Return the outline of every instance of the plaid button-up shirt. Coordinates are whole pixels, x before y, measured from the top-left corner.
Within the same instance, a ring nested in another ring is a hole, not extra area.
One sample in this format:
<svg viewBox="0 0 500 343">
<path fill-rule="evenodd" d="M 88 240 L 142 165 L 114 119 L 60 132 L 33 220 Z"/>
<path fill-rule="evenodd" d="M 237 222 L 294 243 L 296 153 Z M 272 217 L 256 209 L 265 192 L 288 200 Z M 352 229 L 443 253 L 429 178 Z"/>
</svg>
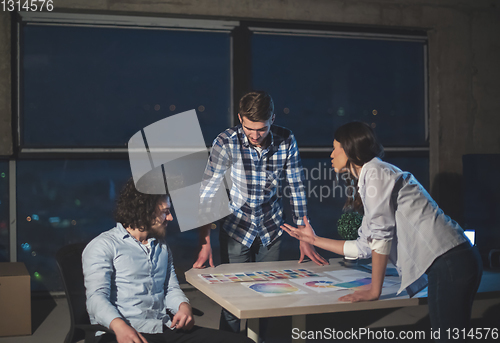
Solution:
<svg viewBox="0 0 500 343">
<path fill-rule="evenodd" d="M 249 142 L 243 131 L 242 126 L 238 125 L 223 132 L 214 140 L 209 159 L 205 171 L 200 195 L 202 204 L 212 201 L 217 191 L 223 183 L 225 172 L 230 171 L 230 178 L 231 182 L 229 195 L 230 199 L 229 204 L 231 214 L 224 218 L 222 227 L 230 236 L 249 248 L 258 235 L 263 245 L 267 246 L 283 233 L 280 227 L 284 222 L 282 200 L 283 194 L 290 198 L 293 220 L 296 225 L 304 225 L 303 217 L 307 215 L 306 206 L 306 198 L 301 161 L 295 137 L 291 131 L 280 126 L 272 125 L 269 133 L 271 141 L 268 147 L 262 150 L 260 155 Z M 288 185 L 283 187 L 284 178 Z"/>
</svg>

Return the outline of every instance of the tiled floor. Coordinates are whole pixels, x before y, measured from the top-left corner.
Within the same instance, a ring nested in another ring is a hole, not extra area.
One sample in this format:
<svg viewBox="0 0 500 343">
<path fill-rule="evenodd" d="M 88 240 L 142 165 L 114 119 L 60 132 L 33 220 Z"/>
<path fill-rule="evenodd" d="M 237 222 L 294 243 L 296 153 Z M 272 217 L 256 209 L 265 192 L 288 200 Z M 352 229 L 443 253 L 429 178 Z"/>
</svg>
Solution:
<svg viewBox="0 0 500 343">
<path fill-rule="evenodd" d="M 429 324 L 426 305 L 413 307 L 368 311 L 348 312 L 331 314 L 313 315 L 307 316 L 307 330 L 323 330 L 327 328 L 334 328 L 338 330 L 350 330 L 354 328 L 370 328 L 374 330 L 391 330 L 397 333 L 404 330 L 411 331 L 422 330 L 428 334 Z M 62 297 L 34 297 L 32 302 L 33 322 L 33 334 L 29 336 L 0 338 L 0 343 L 62 343 L 69 328 L 69 314 L 66 299 Z M 500 294 L 486 298 L 480 298 L 476 300 L 473 311 L 473 327 L 496 327 L 500 329 Z M 220 307 L 201 293 L 190 287 L 184 287 L 185 293 L 190 299 L 194 307 L 203 312 L 201 316 L 195 316 L 197 325 L 214 328 L 218 327 L 220 312 Z M 282 317 L 280 318 L 272 318 L 269 323 L 268 338 L 265 342 L 272 343 L 288 343 L 292 341 L 291 317 Z M 373 342 L 374 340 L 353 340 L 357 342 Z M 311 342 L 319 342 L 322 340 L 311 340 Z M 344 342 L 353 342 L 352 339 Z M 375 340 L 380 342 L 384 340 Z"/>
</svg>

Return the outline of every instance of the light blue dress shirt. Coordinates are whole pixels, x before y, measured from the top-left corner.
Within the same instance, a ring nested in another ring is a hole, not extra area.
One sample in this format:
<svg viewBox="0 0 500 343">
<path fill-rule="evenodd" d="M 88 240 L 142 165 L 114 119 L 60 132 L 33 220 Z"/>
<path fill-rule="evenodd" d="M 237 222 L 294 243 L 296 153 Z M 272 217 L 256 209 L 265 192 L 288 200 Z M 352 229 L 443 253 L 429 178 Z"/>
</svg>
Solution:
<svg viewBox="0 0 500 343">
<path fill-rule="evenodd" d="M 364 206 L 364 215 L 362 223 L 358 231 L 359 236 L 356 241 L 346 241 L 344 248 L 344 254 L 348 256 L 353 254 L 360 258 L 370 258 L 374 246 L 381 246 L 373 242 L 386 242 L 386 247 L 390 244 L 389 259 L 396 267 L 401 278 L 401 285 L 398 294 L 406 288 L 410 297 L 427 285 L 427 277 L 425 273 L 435 259 L 454 247 L 467 241 L 462 228 L 445 214 L 411 173 L 402 171 L 398 168 L 377 158 L 375 158 L 363 165 L 358 182 L 358 190 Z"/>
<path fill-rule="evenodd" d="M 165 241 L 160 241 L 153 238 L 149 238 L 150 250 L 130 235 L 121 224 L 117 223 L 116 227 L 101 234 L 89 243 L 83 253 L 82 258 L 87 300 L 87 308 L 91 323 L 104 325 L 109 328 L 111 321 L 116 318 L 121 318 L 138 331 L 144 333 L 163 333 L 163 324 L 170 326 L 171 321 L 167 310 L 174 315 L 182 302 L 190 303 L 180 288 L 175 272 L 171 253 Z"/>
</svg>

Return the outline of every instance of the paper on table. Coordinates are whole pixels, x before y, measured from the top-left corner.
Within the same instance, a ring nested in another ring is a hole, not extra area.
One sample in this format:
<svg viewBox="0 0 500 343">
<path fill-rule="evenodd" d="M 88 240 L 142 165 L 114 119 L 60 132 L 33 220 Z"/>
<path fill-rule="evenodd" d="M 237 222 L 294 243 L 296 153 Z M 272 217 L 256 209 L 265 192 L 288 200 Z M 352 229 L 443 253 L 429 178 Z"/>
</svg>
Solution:
<svg viewBox="0 0 500 343">
<path fill-rule="evenodd" d="M 352 281 L 339 283 L 335 284 L 336 287 L 340 287 L 342 289 L 360 290 L 369 289 L 371 281 L 371 277 L 364 277 L 366 278 L 357 279 Z M 399 283 L 397 282 L 388 280 L 384 280 L 383 284 L 383 288 L 392 286 Z"/>
<path fill-rule="evenodd" d="M 302 290 L 295 286 L 283 281 L 273 281 L 269 282 L 263 282 L 249 283 L 251 282 L 239 283 L 242 285 L 261 295 L 268 297 L 271 296 L 282 296 L 286 295 L 307 294 L 306 292 Z"/>
<path fill-rule="evenodd" d="M 199 277 L 207 283 L 214 284 L 232 282 L 246 282 L 271 281 L 283 279 L 305 278 L 312 277 L 317 277 L 321 275 L 306 269 L 301 268 L 299 269 L 292 269 L 278 270 L 266 271 L 244 272 L 235 273 L 203 274 L 198 274 Z"/>
<path fill-rule="evenodd" d="M 399 275 L 396 268 L 391 264 L 389 265 L 388 265 L 386 269 L 385 276 L 399 276 Z M 372 271 L 372 268 L 371 264 L 366 265 L 362 264 L 360 264 L 359 267 L 364 269 L 370 272 Z"/>
<path fill-rule="evenodd" d="M 307 289 L 312 290 L 319 293 L 325 292 L 329 292 L 344 289 L 334 286 L 339 282 L 336 280 L 334 280 L 328 277 L 314 277 L 316 278 L 298 279 L 293 279 L 289 281 L 304 287 Z"/>
<path fill-rule="evenodd" d="M 354 269 L 348 269 L 346 270 L 326 271 L 325 274 L 327 274 L 340 282 L 348 282 L 367 277 L 369 275 L 367 272 L 361 271 Z"/>
</svg>

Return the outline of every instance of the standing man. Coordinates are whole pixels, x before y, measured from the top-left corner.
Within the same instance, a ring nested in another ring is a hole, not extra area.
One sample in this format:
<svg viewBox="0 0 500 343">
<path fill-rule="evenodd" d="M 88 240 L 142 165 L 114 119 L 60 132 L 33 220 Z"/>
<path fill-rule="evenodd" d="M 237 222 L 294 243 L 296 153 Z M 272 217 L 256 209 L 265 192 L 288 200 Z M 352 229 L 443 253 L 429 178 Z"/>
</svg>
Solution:
<svg viewBox="0 0 500 343">
<path fill-rule="evenodd" d="M 294 223 L 299 226 L 304 226 L 303 217 L 307 215 L 306 208 L 306 201 L 301 162 L 295 137 L 291 131 L 273 124 L 275 117 L 273 100 L 268 93 L 260 91 L 246 93 L 240 100 L 238 116 L 241 124 L 224 131 L 214 140 L 201 189 L 201 206 L 207 208 L 223 182 L 225 172 L 230 170 L 232 185 L 230 191 L 230 205 L 232 213 L 224 218 L 219 237 L 222 263 L 230 263 L 278 261 L 283 230 L 279 227 L 284 223 L 282 202 L 282 179 L 286 178 L 289 187 L 283 193 L 289 195 Z M 210 241 L 210 224 L 200 228 L 201 249 L 193 268 L 203 268 L 207 260 L 213 268 L 212 251 Z M 235 332 L 240 331 L 240 320 L 224 309 L 221 315 L 220 329 Z M 324 265 L 329 263 L 317 253 L 312 245 L 300 242 L 300 263 L 306 255 L 318 265 Z"/>
<path fill-rule="evenodd" d="M 100 338 L 99 343 L 111 342 L 124 343 L 167 343 L 196 342 L 229 343 L 238 342 L 251 343 L 251 340 L 240 335 L 195 326 L 190 303 L 180 288 L 174 269 L 171 253 L 165 241 L 166 226 L 173 218 L 170 212 L 170 200 L 168 195 L 154 195 L 141 193 L 136 190 L 133 180 L 130 178 L 119 196 L 115 216 L 117 223 L 116 227 L 101 234 L 89 243 L 83 252 L 82 259 L 87 299 L 87 309 L 92 323 L 104 325 L 113 331 L 115 335 L 105 334 Z"/>
</svg>

